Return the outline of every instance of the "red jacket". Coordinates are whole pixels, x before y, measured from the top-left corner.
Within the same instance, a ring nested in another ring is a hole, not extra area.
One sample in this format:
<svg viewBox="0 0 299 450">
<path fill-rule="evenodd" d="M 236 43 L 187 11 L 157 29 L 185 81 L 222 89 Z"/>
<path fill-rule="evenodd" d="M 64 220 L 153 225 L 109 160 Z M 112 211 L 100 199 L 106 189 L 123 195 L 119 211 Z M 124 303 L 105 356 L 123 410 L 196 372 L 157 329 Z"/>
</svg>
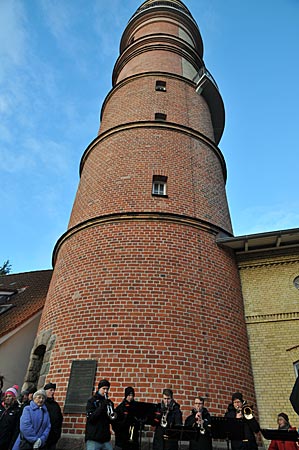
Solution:
<svg viewBox="0 0 299 450">
<path fill-rule="evenodd" d="M 299 450 L 298 442 L 290 441 L 272 440 L 269 446 L 268 450 Z M 296 428 L 294 427 L 290 427 L 291 430 L 296 430 Z"/>
</svg>

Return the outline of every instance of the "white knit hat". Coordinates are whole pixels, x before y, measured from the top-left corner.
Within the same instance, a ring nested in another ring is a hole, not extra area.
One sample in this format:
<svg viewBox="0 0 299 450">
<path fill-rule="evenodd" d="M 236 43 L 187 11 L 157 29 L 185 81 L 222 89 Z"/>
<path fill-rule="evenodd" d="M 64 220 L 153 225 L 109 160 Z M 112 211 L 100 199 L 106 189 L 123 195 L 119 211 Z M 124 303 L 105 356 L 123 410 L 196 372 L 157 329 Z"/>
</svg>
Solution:
<svg viewBox="0 0 299 450">
<path fill-rule="evenodd" d="M 41 395 L 46 399 L 47 397 L 47 395 L 44 389 L 40 389 L 36 391 L 33 395 L 33 400 L 36 396 Z"/>
<path fill-rule="evenodd" d="M 13 395 L 15 397 L 17 397 L 18 393 L 17 389 L 15 387 L 11 387 L 9 388 L 5 391 L 5 395 L 9 394 L 9 393 Z"/>
</svg>

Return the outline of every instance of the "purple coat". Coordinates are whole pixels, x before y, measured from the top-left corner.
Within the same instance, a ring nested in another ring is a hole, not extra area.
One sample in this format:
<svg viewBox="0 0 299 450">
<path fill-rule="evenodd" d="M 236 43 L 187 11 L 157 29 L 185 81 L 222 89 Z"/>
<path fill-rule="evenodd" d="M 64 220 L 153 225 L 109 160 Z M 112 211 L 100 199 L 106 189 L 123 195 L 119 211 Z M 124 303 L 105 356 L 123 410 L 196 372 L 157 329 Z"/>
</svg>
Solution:
<svg viewBox="0 0 299 450">
<path fill-rule="evenodd" d="M 49 415 L 46 406 L 38 407 L 34 401 L 31 401 L 29 405 L 24 408 L 20 421 L 20 432 L 29 442 L 34 443 L 39 437 L 42 442 L 42 446 L 44 445 L 48 437 L 51 427 Z M 19 435 L 13 447 L 13 450 L 19 450 L 20 440 L 20 435 Z"/>
</svg>

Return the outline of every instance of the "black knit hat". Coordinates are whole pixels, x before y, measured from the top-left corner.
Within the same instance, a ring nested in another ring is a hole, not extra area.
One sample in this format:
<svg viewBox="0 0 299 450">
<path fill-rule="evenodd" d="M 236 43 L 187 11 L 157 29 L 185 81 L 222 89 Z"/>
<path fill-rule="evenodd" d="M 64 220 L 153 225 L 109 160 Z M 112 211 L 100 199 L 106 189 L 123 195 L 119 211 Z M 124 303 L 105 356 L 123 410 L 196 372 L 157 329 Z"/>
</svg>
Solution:
<svg viewBox="0 0 299 450">
<path fill-rule="evenodd" d="M 282 412 L 283 413 L 279 413 L 278 416 L 278 417 L 282 417 L 288 424 L 289 422 L 289 418 L 287 414 Z"/>
<path fill-rule="evenodd" d="M 44 391 L 45 390 L 53 389 L 56 390 L 56 383 L 52 383 L 51 382 L 47 383 L 44 387 Z"/>
<path fill-rule="evenodd" d="M 102 387 L 106 387 L 110 388 L 110 382 L 106 379 L 102 379 L 98 384 L 98 389 L 100 389 Z"/>
<path fill-rule="evenodd" d="M 243 404 L 243 398 L 242 393 L 238 392 L 234 392 L 236 393 L 232 394 L 232 402 L 233 404 L 234 400 L 240 400 Z"/>
<path fill-rule="evenodd" d="M 125 390 L 125 398 L 131 394 L 134 396 L 135 396 L 135 392 L 133 387 L 127 387 Z"/>
</svg>

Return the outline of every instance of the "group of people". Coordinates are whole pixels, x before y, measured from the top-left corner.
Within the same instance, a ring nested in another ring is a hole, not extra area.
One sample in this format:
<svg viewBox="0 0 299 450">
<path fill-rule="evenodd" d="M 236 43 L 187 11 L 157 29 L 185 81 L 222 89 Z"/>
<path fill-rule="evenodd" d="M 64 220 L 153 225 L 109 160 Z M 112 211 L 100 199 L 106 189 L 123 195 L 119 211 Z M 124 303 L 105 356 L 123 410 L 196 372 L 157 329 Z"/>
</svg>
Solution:
<svg viewBox="0 0 299 450">
<path fill-rule="evenodd" d="M 98 388 L 94 395 L 88 399 L 86 407 L 86 423 L 85 434 L 86 450 L 112 450 L 111 437 L 113 431 L 115 435 L 115 450 L 139 450 L 141 446 L 141 433 L 146 425 L 154 426 L 153 450 L 178 450 L 178 440 L 189 440 L 189 450 L 212 450 L 212 418 L 204 403 L 204 397 L 196 397 L 191 414 L 185 419 L 184 424 L 180 405 L 174 400 L 172 389 L 163 389 L 161 403 L 153 404 L 136 401 L 134 388 L 129 386 L 125 389 L 123 401 L 115 408 L 113 403 L 108 397 L 110 382 L 106 379 L 102 379 L 98 384 Z M 5 391 L 2 397 L 0 407 L 0 450 L 16 450 L 37 449 L 54 450 L 61 435 L 63 418 L 60 406 L 54 399 L 56 384 L 48 382 L 43 389 L 23 391 L 18 399 L 18 386 L 15 385 Z M 228 419 L 240 419 L 234 433 L 226 435 L 231 443 L 231 450 L 257 450 L 256 434 L 260 431 L 259 425 L 252 412 L 251 408 L 247 407 L 240 391 L 232 394 L 232 400 L 228 407 L 224 417 Z M 277 440 L 272 440 L 268 450 L 299 450 L 298 442 Z M 278 414 L 277 422 L 279 430 L 297 430 L 290 425 L 288 415 L 282 412 Z M 177 434 L 169 434 L 170 429 Z M 184 432 L 189 433 L 186 439 Z"/>
<path fill-rule="evenodd" d="M 190 414 L 183 423 L 182 413 L 179 404 L 173 399 L 173 393 L 171 389 L 163 389 L 162 400 L 151 409 L 142 409 L 146 412 L 141 416 L 136 407 L 135 394 L 134 388 L 126 387 L 123 400 L 115 409 L 113 403 L 108 397 L 110 382 L 104 378 L 98 385 L 98 389 L 92 397 L 88 400 L 86 408 L 86 427 L 85 432 L 86 450 L 112 450 L 111 437 L 112 429 L 115 435 L 115 450 L 137 450 L 142 447 L 140 442 L 143 425 L 147 424 L 154 427 L 153 450 L 178 450 L 178 440 L 189 440 L 189 450 L 212 450 L 212 418 L 204 403 L 204 397 L 195 397 L 194 406 Z M 228 433 L 227 438 L 231 441 L 231 450 L 258 450 L 256 436 L 260 429 L 259 424 L 252 413 L 252 409 L 245 403 L 241 393 L 237 392 L 232 395 L 232 399 L 224 416 L 228 420 L 223 423 L 237 424 L 236 433 Z M 268 450 L 299 450 L 298 442 L 292 441 L 272 440 Z M 297 430 L 291 426 L 287 414 L 282 412 L 277 416 L 278 430 Z M 189 433 L 187 439 L 183 438 L 185 430 Z M 171 431 L 180 430 L 175 434 L 167 434 Z M 229 419 L 242 419 L 236 421 Z"/>
<path fill-rule="evenodd" d="M 15 450 L 38 449 L 55 450 L 58 441 L 61 435 L 63 416 L 59 405 L 54 398 L 56 387 L 56 383 L 47 383 L 42 390 L 31 389 L 22 392 L 18 399 L 18 386 L 15 385 L 5 391 L 2 397 L 0 407 L 0 450 Z"/>
</svg>

